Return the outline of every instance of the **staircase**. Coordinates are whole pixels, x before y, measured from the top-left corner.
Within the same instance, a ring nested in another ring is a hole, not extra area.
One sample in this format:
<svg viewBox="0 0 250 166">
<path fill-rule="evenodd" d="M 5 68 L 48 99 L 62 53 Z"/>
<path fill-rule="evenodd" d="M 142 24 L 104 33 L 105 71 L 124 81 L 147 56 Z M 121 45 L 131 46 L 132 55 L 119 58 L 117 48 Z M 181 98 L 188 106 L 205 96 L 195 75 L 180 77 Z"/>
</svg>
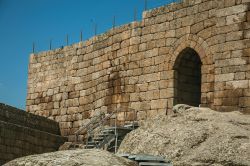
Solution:
<svg viewBox="0 0 250 166">
<path fill-rule="evenodd" d="M 99 133 L 93 137 L 93 136 L 88 137 L 87 144 L 86 142 L 85 148 L 89 149 L 94 148 L 103 149 L 112 152 L 116 152 L 122 141 L 126 135 L 128 133 L 138 127 L 138 125 L 134 126 L 130 125 L 128 125 L 121 127 L 109 127 L 105 128 Z"/>
<path fill-rule="evenodd" d="M 128 121 L 122 125 L 118 125 L 118 121 L 117 119 L 118 113 L 124 113 L 124 114 L 128 113 L 128 108 L 126 108 L 126 112 L 121 111 L 125 108 L 122 108 L 122 109 L 113 111 L 112 113 L 106 115 L 103 113 L 98 116 L 94 118 L 87 124 L 81 127 L 75 133 L 76 142 L 75 140 L 75 146 L 80 146 L 78 145 L 84 144 L 84 142 L 79 142 L 78 136 L 81 134 L 81 135 L 85 135 L 86 143 L 85 141 L 85 148 L 87 149 L 96 148 L 105 150 L 116 153 L 119 146 L 126 135 L 128 133 L 138 127 L 138 123 L 134 120 L 138 119 L 136 117 L 137 112 L 133 109 L 129 108 L 131 113 L 132 111 L 133 113 L 133 119 L 129 121 Z M 113 125 L 109 124 L 109 125 L 105 127 L 105 125 L 112 120 L 115 121 Z M 97 129 L 101 130 L 100 131 L 96 133 L 95 130 Z M 124 122 L 126 120 L 126 116 L 125 115 L 125 119 Z M 79 140 L 82 141 L 84 140 Z"/>
<path fill-rule="evenodd" d="M 75 145 L 75 149 L 77 146 L 81 148 L 84 143 L 85 142 L 78 142 L 78 137 L 81 133 L 86 135 L 86 141 L 84 147 L 86 149 L 92 149 L 94 148 L 106 150 L 110 152 L 117 153 L 117 149 L 118 149 L 123 139 L 125 138 L 126 134 L 139 127 L 136 116 L 137 112 L 133 109 L 131 109 L 133 112 L 133 120 L 130 119 L 127 124 L 125 123 L 122 125 L 118 125 L 117 116 L 121 111 L 116 110 L 109 114 L 105 115 L 106 114 L 101 114 L 98 116 L 94 118 L 87 124 L 83 126 L 78 130 L 75 133 L 75 139 L 76 137 Z M 117 154 L 118 156 L 126 158 L 137 162 L 139 166 L 173 166 L 173 164 L 168 160 L 162 157 L 143 154 L 138 154 L 134 155 L 128 154 Z M 112 125 L 105 126 L 109 120 L 114 120 L 114 124 Z M 94 130 L 99 128 L 99 132 L 94 132 Z M 125 109 L 128 110 L 128 108 Z"/>
</svg>

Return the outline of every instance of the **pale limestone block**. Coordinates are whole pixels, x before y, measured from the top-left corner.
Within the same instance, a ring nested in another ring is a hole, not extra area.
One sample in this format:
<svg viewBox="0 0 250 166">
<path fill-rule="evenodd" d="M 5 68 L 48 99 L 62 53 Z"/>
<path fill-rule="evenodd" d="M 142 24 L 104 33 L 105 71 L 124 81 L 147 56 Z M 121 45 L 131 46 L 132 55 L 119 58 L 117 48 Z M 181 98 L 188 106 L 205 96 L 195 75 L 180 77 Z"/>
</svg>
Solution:
<svg viewBox="0 0 250 166">
<path fill-rule="evenodd" d="M 226 82 L 226 86 L 230 87 L 228 88 L 230 89 L 234 88 L 235 89 L 241 88 L 245 88 L 245 89 L 249 87 L 249 81 L 247 80 L 239 80 L 237 81 L 230 81 Z"/>
<path fill-rule="evenodd" d="M 79 107 L 69 107 L 67 111 L 67 114 L 70 115 L 78 113 L 79 109 Z"/>
<path fill-rule="evenodd" d="M 216 16 L 219 17 L 231 15 L 244 12 L 248 10 L 248 6 L 245 4 L 239 4 L 241 5 L 231 6 L 233 7 L 223 8 L 218 10 Z"/>
<path fill-rule="evenodd" d="M 239 13 L 241 14 L 227 16 L 226 19 L 226 25 L 229 25 L 238 23 L 246 21 L 246 13 Z"/>
<path fill-rule="evenodd" d="M 167 107 L 167 100 L 163 99 L 160 99 L 156 100 L 151 100 L 150 104 L 151 102 L 151 109 L 166 109 Z"/>
<path fill-rule="evenodd" d="M 234 80 L 234 73 L 227 73 L 229 74 L 225 74 L 215 75 L 215 82 L 221 82 L 230 81 Z"/>
<path fill-rule="evenodd" d="M 47 96 L 52 96 L 53 94 L 53 89 L 48 89 L 47 94 Z"/>
<path fill-rule="evenodd" d="M 136 36 L 138 37 L 131 37 L 130 40 L 130 45 L 140 44 L 140 37 Z"/>
<path fill-rule="evenodd" d="M 131 108 L 136 110 L 140 110 L 141 102 L 131 102 Z"/>
</svg>

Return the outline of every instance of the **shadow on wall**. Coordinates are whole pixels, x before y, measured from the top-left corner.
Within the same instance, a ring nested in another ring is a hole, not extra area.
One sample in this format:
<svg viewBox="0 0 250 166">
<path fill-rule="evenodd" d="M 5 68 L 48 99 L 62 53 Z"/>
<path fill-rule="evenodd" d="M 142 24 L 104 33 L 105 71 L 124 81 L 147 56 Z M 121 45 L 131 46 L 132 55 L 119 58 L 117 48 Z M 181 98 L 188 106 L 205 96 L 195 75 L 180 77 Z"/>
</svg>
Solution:
<svg viewBox="0 0 250 166">
<path fill-rule="evenodd" d="M 124 84 L 125 79 L 120 76 L 119 70 L 112 70 L 109 76 L 108 83 L 108 90 L 107 95 L 105 98 L 105 105 L 107 108 L 107 112 L 110 113 L 114 111 L 119 110 L 122 112 L 118 113 L 118 124 L 123 124 L 126 120 L 130 120 L 129 119 L 125 119 L 125 113 L 129 111 L 129 94 L 127 94 L 124 92 L 124 88 L 125 82 Z M 114 120 L 111 120 L 111 125 L 114 124 Z"/>
</svg>

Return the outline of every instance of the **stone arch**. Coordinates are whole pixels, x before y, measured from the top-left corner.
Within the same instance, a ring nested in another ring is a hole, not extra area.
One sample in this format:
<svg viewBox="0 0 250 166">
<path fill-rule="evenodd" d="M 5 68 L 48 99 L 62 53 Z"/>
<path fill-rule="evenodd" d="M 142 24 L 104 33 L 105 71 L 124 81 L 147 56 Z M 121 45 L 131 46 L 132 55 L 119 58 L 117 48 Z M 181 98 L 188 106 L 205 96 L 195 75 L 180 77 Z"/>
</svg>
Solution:
<svg viewBox="0 0 250 166">
<path fill-rule="evenodd" d="M 174 66 L 176 60 L 178 56 L 181 52 L 183 50 L 186 48 L 191 48 L 196 51 L 199 56 L 201 60 L 203 65 L 212 65 L 213 63 L 213 59 L 211 54 L 209 50 L 209 47 L 206 41 L 205 42 L 202 38 L 192 34 L 188 34 L 183 36 L 174 43 L 173 43 L 169 52 L 170 56 L 170 61 L 169 70 L 172 70 Z"/>
<path fill-rule="evenodd" d="M 200 101 L 201 105 L 206 106 L 213 107 L 214 78 L 214 66 L 213 57 L 209 49 L 209 47 L 207 43 L 202 38 L 192 34 L 188 34 L 183 36 L 174 43 L 173 43 L 171 48 L 169 51 L 169 64 L 168 69 L 169 73 L 173 73 L 171 75 L 172 86 L 174 94 L 172 102 L 174 106 L 176 103 L 176 99 L 178 91 L 178 80 L 176 70 L 176 64 L 180 55 L 184 53 L 186 49 L 192 50 L 196 57 L 199 57 L 201 64 L 201 84 Z"/>
<path fill-rule="evenodd" d="M 201 102 L 201 67 L 202 65 L 201 60 L 197 52 L 193 49 L 189 47 L 188 47 L 181 51 L 181 52 L 178 56 L 175 62 L 174 69 L 174 78 L 176 79 L 175 83 L 174 100 L 174 104 L 186 104 L 194 106 L 199 106 Z"/>
</svg>

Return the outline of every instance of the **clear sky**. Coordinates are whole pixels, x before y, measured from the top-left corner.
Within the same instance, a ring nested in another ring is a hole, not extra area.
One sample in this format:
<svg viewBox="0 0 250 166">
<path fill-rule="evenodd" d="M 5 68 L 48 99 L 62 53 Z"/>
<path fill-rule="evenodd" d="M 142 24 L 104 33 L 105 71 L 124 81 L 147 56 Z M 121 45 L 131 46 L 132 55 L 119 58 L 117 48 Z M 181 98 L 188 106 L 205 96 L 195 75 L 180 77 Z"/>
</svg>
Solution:
<svg viewBox="0 0 250 166">
<path fill-rule="evenodd" d="M 56 48 L 65 44 L 66 33 L 69 35 L 69 44 L 79 42 L 80 31 L 83 30 L 83 36 L 84 40 L 93 36 L 94 35 L 93 26 L 93 22 L 97 23 L 97 33 L 103 33 L 112 27 L 113 16 L 116 15 L 116 24 L 119 25 L 131 22 L 133 21 L 134 9 L 137 8 L 137 17 L 140 21 L 144 7 L 144 0 L 0 0 L 0 102 L 5 103 L 25 110 L 25 102 L 27 90 L 28 65 L 29 55 L 32 51 L 32 43 L 34 40 L 36 47 L 36 52 L 48 50 L 49 46 L 49 40 L 52 39 L 52 48 Z M 174 0 L 147 0 L 147 6 L 149 9 L 167 4 Z"/>
</svg>

